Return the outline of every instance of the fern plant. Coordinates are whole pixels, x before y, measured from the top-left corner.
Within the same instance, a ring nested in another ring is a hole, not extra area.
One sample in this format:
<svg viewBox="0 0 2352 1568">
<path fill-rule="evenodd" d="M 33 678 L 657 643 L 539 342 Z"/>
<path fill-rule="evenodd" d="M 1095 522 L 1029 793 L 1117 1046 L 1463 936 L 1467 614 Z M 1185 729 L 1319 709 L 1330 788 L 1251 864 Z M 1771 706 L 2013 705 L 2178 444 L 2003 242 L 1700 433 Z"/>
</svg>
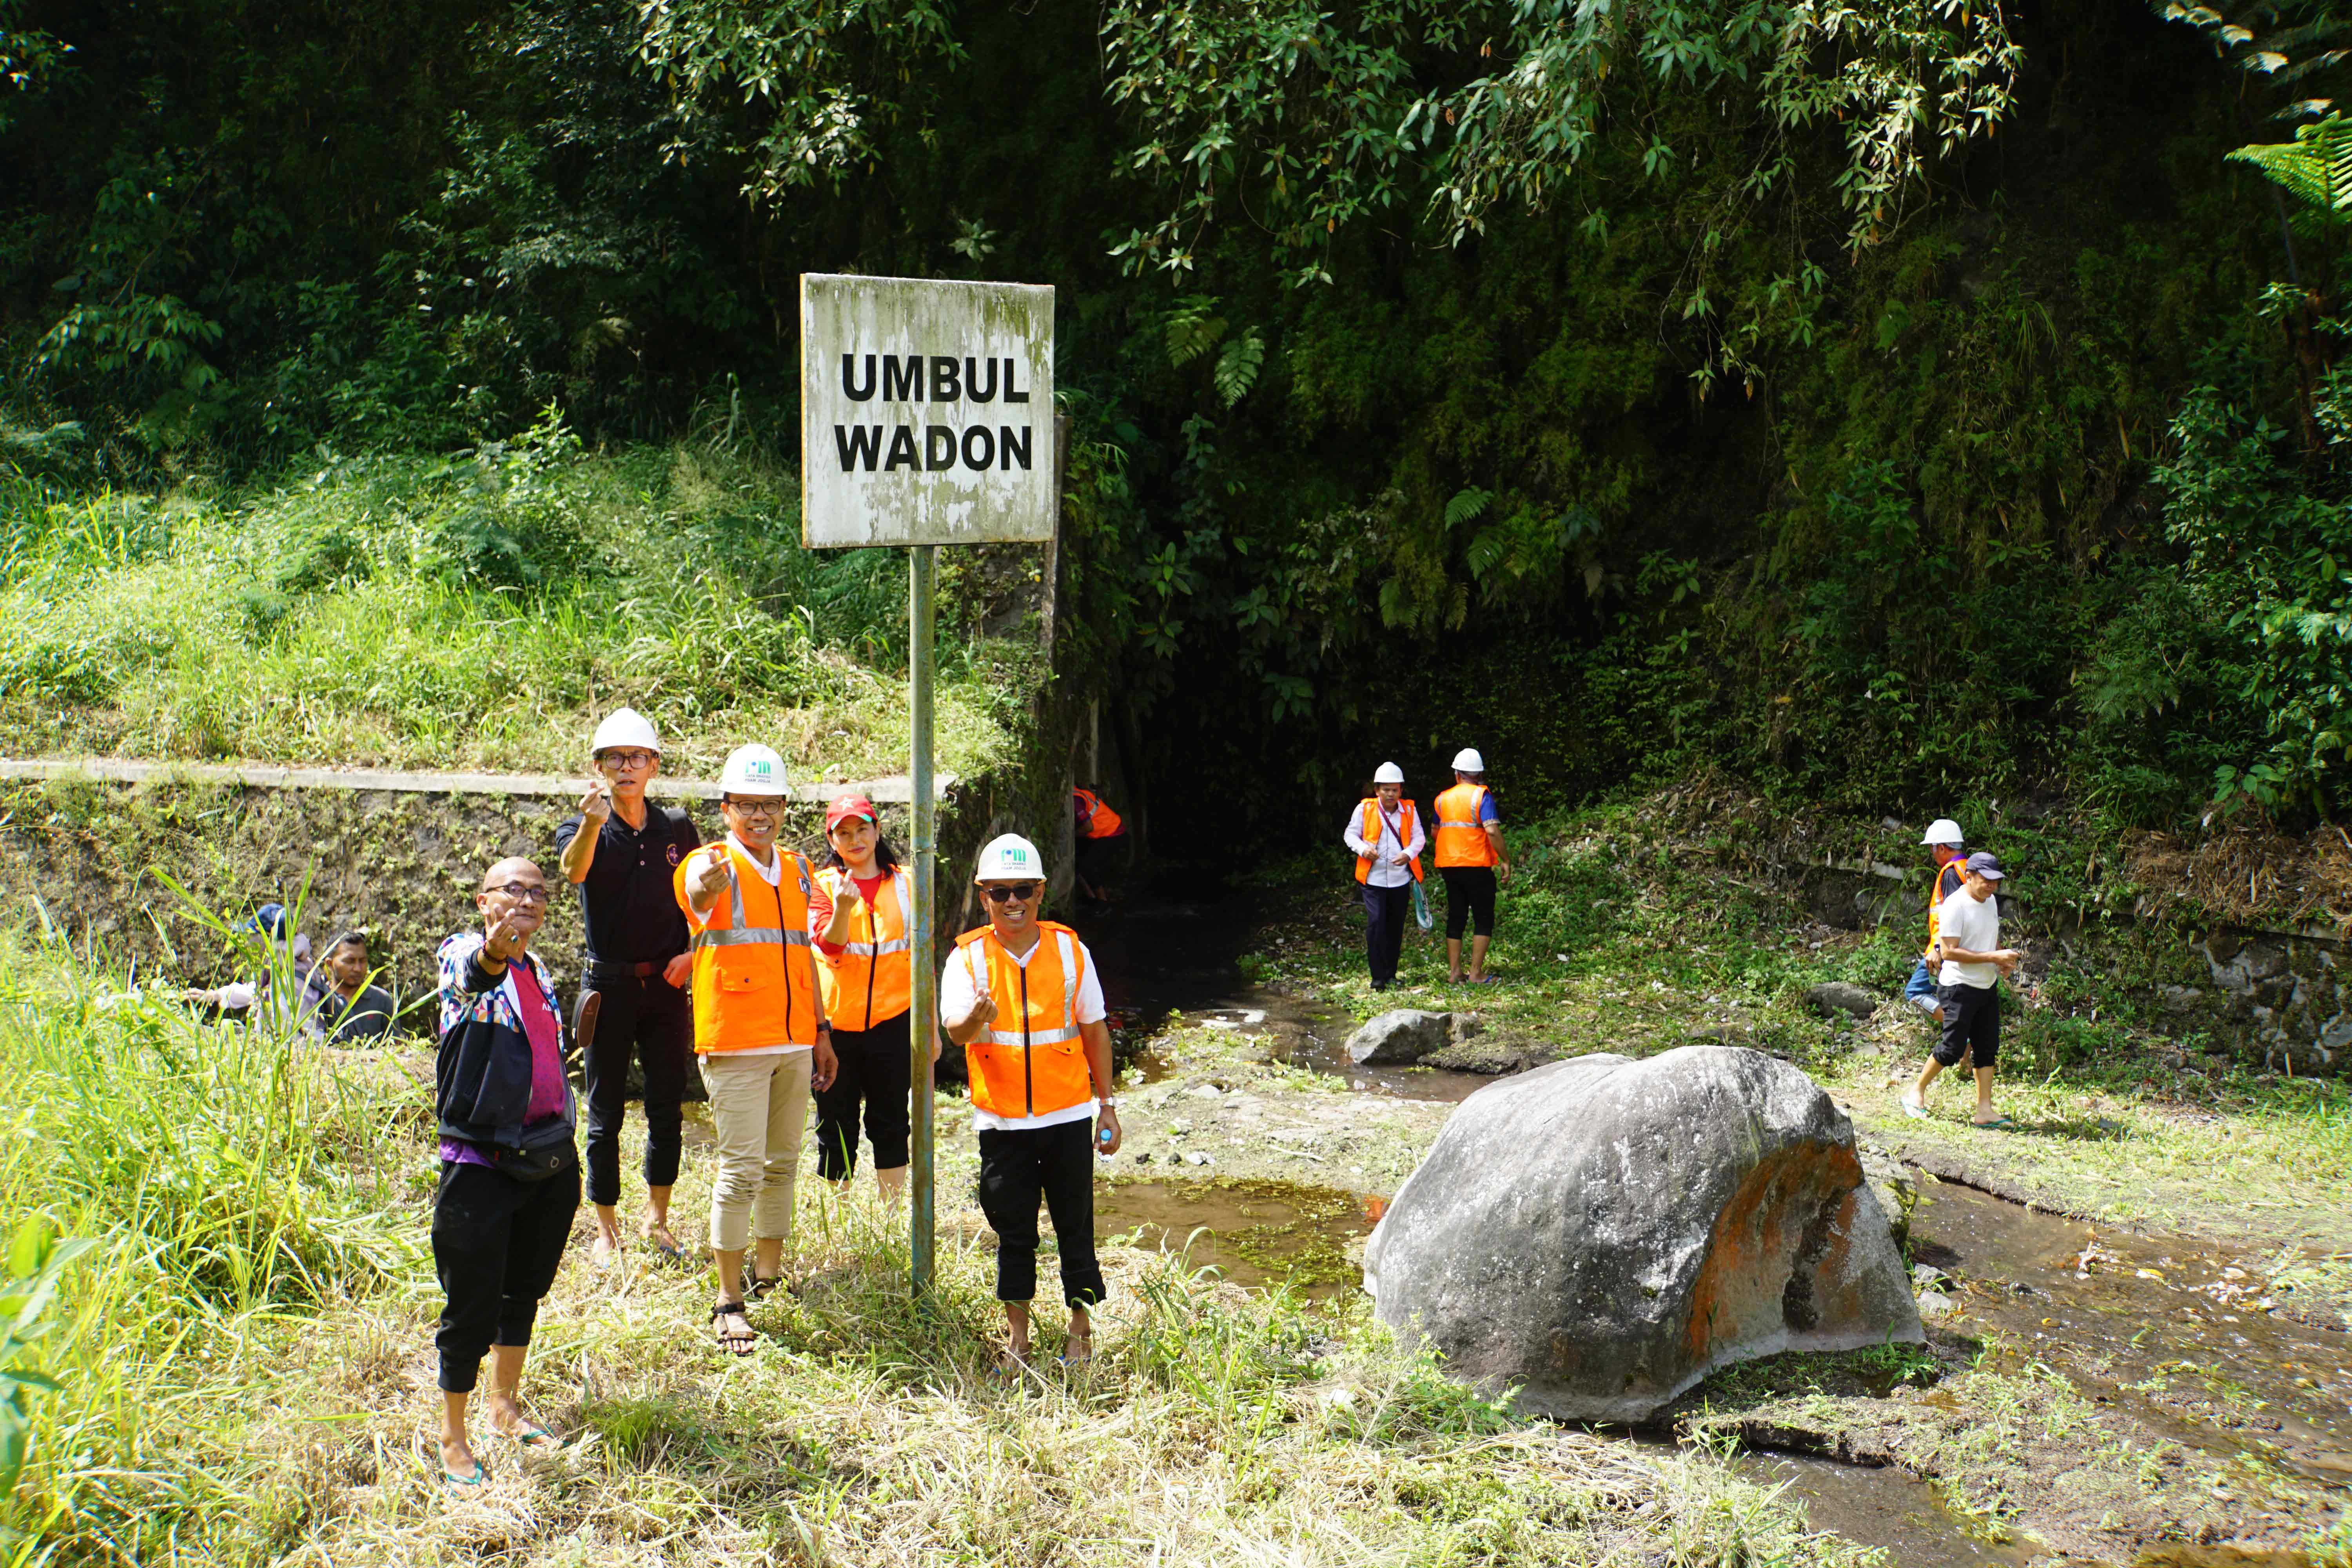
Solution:
<svg viewBox="0 0 2352 1568">
<path fill-rule="evenodd" d="M 2332 112 L 2326 119 L 2298 127 L 2293 142 L 2252 144 L 2236 149 L 2226 155 L 2230 161 L 2250 163 L 2311 208 L 2336 217 L 2352 212 L 2352 121 Z"/>
</svg>

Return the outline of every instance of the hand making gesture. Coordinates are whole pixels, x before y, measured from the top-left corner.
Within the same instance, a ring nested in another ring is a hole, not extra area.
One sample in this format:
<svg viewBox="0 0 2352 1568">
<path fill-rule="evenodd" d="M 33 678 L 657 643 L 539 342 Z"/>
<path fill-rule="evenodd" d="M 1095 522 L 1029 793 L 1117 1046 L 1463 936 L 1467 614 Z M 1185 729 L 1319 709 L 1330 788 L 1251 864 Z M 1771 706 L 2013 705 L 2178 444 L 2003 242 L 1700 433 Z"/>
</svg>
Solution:
<svg viewBox="0 0 2352 1568">
<path fill-rule="evenodd" d="M 517 918 L 525 911 L 511 910 L 491 926 L 485 938 L 479 955 L 485 966 L 502 968 L 523 949 L 538 924 L 536 920 Z"/>
<path fill-rule="evenodd" d="M 613 803 L 609 783 L 601 778 L 593 781 L 578 805 L 583 820 L 583 828 L 599 827 L 612 816 Z"/>
<path fill-rule="evenodd" d="M 730 857 L 721 848 L 706 852 L 703 866 L 690 879 L 698 901 L 713 900 L 732 884 L 734 878 Z"/>
</svg>

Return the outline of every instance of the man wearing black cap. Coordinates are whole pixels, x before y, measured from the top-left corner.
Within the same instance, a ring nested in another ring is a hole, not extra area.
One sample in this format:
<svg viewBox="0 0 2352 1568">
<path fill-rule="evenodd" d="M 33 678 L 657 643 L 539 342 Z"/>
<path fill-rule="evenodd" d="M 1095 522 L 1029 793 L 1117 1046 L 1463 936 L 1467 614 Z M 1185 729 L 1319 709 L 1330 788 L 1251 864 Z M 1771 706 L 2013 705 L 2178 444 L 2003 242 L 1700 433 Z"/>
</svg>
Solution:
<svg viewBox="0 0 2352 1568">
<path fill-rule="evenodd" d="M 1972 1059 L 1978 1101 L 1970 1121 L 1979 1128 L 2005 1128 L 2012 1122 L 1994 1109 L 1991 1091 L 2000 1036 L 1999 978 L 2014 971 L 2021 953 L 2000 945 L 2000 919 L 1996 890 L 2004 875 L 1994 855 L 1979 851 L 1968 857 L 1962 867 L 1963 885 L 1946 900 L 1937 917 L 1942 962 L 1938 991 L 1943 1018 L 1941 1038 L 1902 1101 L 1906 1117 L 1926 1119 L 1926 1092 L 1944 1068 L 1957 1066 L 1965 1055 Z"/>
</svg>

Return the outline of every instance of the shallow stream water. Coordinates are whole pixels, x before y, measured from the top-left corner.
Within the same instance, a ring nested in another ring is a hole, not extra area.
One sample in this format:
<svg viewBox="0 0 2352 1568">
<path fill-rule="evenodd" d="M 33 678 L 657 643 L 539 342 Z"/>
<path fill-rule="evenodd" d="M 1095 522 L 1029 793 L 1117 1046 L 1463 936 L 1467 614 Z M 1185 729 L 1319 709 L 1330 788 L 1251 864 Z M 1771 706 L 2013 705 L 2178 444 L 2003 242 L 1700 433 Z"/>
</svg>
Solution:
<svg viewBox="0 0 2352 1568">
<path fill-rule="evenodd" d="M 1928 1184 L 1912 1227 L 1915 1259 L 1948 1272 L 1956 1307 L 1944 1327 L 2025 1347 L 2015 1358 L 2059 1371 L 2088 1398 L 2122 1407 L 2155 1433 L 2213 1453 L 2250 1451 L 2326 1486 L 2352 1484 L 2352 1335 L 2303 1321 L 2252 1259 L 2210 1244 L 2140 1237 L 2035 1211 L 1953 1183 Z M 1255 929 L 1247 906 L 1143 901 L 1081 927 L 1101 963 L 1112 1011 L 1131 1037 L 1149 1039 L 1174 1017 L 1264 1038 L 1268 1057 L 1335 1075 L 1360 1092 L 1454 1103 L 1496 1079 L 1463 1073 L 1354 1067 L 1345 1057 L 1346 1016 L 1246 980 L 1236 963 Z M 1288 1285 L 1309 1295 L 1333 1294 L 1360 1282 L 1352 1265 L 1333 1266 L 1376 1222 L 1382 1198 L 1279 1182 L 1139 1181 L 1102 1188 L 1097 1229 L 1175 1248 L 1241 1286 Z M 1942 1504 L 1933 1488 L 1906 1473 L 1762 1452 L 1738 1461 L 1751 1479 L 1786 1485 L 1814 1529 L 1885 1549 L 1894 1568 L 1967 1568 L 2032 1562 L 2042 1553 L 2032 1541 L 1986 1542 Z M 2301 1565 L 2299 1554 L 2245 1555 L 2222 1547 L 2179 1546 L 2137 1556 L 2132 1568 L 2216 1568 L 2222 1563 Z M 1167 1068 L 1146 1050 L 1137 1063 L 1147 1082 Z"/>
</svg>

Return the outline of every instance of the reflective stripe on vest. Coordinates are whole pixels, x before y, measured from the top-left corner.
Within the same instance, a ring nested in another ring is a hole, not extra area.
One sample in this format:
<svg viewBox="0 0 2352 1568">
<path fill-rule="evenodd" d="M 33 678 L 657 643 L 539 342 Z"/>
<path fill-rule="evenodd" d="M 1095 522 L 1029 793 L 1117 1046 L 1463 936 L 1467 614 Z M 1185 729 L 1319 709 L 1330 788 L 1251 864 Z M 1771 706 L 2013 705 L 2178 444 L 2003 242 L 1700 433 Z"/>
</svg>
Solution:
<svg viewBox="0 0 2352 1568">
<path fill-rule="evenodd" d="M 1390 829 L 1385 814 L 1380 812 L 1377 796 L 1361 801 L 1358 837 L 1379 848 L 1384 830 Z M 1401 799 L 1399 821 L 1394 829 L 1398 850 L 1402 853 L 1410 842 L 1417 819 L 1416 805 L 1410 799 Z M 1368 883 L 1374 858 L 1372 854 L 1360 854 L 1357 858 L 1355 879 L 1360 883 Z M 1408 861 L 1408 868 L 1412 881 L 1422 881 L 1423 875 L 1420 857 L 1414 854 Z"/>
<path fill-rule="evenodd" d="M 1034 1045 L 1056 1044 L 1078 1038 L 1081 1032 L 1074 1021 L 1078 973 L 1074 942 L 1069 932 L 1054 933 L 1064 977 L 1063 1016 L 1072 1021 L 1068 1026 L 1032 1031 L 1024 1018 L 1024 1027 L 1018 1030 L 989 1029 L 987 1037 L 992 1045 L 1026 1047 Z"/>
<path fill-rule="evenodd" d="M 1481 817 L 1481 808 L 1488 794 L 1485 785 L 1460 783 L 1440 795 L 1434 803 L 1436 824 L 1433 860 L 1439 868 L 1489 867 L 1496 863 L 1496 856 Z"/>
</svg>

